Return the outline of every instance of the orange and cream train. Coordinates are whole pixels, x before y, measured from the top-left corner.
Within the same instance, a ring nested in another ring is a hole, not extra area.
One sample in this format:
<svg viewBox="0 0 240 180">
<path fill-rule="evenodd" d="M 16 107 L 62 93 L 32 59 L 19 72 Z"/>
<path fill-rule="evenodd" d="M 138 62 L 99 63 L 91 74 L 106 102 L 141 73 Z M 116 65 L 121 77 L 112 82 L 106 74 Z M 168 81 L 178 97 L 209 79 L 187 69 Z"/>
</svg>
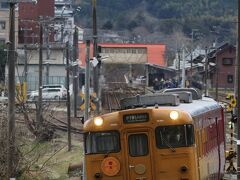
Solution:
<svg viewBox="0 0 240 180">
<path fill-rule="evenodd" d="M 97 179 L 106 180 L 190 180 L 221 179 L 224 173 L 225 157 L 224 119 L 222 107 L 217 102 L 210 98 L 202 96 L 199 92 L 194 89 L 168 89 L 156 94 L 139 96 L 123 99 L 121 105 L 123 110 L 103 115 L 90 119 L 84 123 L 85 162 L 86 176 L 88 180 L 93 180 Z"/>
</svg>

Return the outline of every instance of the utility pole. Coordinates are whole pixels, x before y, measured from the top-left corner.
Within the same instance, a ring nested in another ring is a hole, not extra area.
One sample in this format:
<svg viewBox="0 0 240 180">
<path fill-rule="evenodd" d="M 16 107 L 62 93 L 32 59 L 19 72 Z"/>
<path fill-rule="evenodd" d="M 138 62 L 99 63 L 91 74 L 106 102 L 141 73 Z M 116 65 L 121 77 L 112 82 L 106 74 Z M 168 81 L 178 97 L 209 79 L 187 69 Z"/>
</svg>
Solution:
<svg viewBox="0 0 240 180">
<path fill-rule="evenodd" d="M 40 29 L 39 34 L 40 32 L 39 47 L 39 85 L 38 100 L 37 117 L 37 130 L 39 131 L 41 127 L 42 123 L 42 76 L 43 60 L 43 54 L 42 50 L 43 42 L 43 26 L 41 21 L 42 19 L 40 16 L 40 24 L 39 22 Z"/>
<path fill-rule="evenodd" d="M 69 64 L 69 43 L 67 40 L 66 45 L 66 75 L 67 81 L 66 79 L 67 93 L 67 114 L 68 130 L 68 151 L 71 151 L 71 122 L 70 115 L 71 117 L 70 101 L 69 85 L 69 71 L 70 71 L 69 67 L 70 69 Z"/>
<path fill-rule="evenodd" d="M 27 83 L 28 67 L 27 69 L 28 63 L 27 48 L 26 42 L 29 42 L 27 41 L 26 41 L 27 31 L 31 31 L 33 29 L 29 28 L 25 28 L 27 29 L 22 29 L 24 32 L 24 39 L 23 37 L 24 45 L 24 54 L 25 58 L 24 65 L 24 79 L 22 87 L 22 93 L 24 102 L 26 102 L 27 98 Z"/>
<path fill-rule="evenodd" d="M 84 96 L 85 102 L 84 117 L 84 121 L 88 120 L 89 116 L 89 111 L 90 99 L 90 95 L 89 91 L 90 87 L 90 40 L 87 40 L 86 43 L 86 61 L 85 78 L 85 89 L 84 87 L 85 93 L 84 91 L 85 98 Z M 86 173 L 86 163 L 84 158 L 83 165 L 83 180 L 87 180 Z"/>
<path fill-rule="evenodd" d="M 193 51 L 193 46 L 194 36 L 194 32 L 198 31 L 198 29 L 192 29 L 191 36 L 191 52 L 190 56 L 191 60 L 191 78 L 192 78 L 193 64 L 192 60 L 193 62 L 193 53 L 192 55 Z"/>
<path fill-rule="evenodd" d="M 16 152 L 15 145 L 15 87 L 16 89 L 15 80 L 15 3 L 11 2 L 10 1 L 9 16 L 9 41 L 10 41 L 8 49 L 9 54 L 8 59 L 8 94 L 9 92 L 8 99 L 8 152 L 7 157 L 8 167 L 8 178 L 14 177 L 15 175 L 15 171 L 16 169 L 14 161 L 15 159 L 15 150 Z"/>
<path fill-rule="evenodd" d="M 193 65 L 193 61 L 192 63 L 193 59 L 192 53 L 193 49 L 193 36 L 194 32 L 192 28 L 191 39 L 191 48 L 190 59 L 191 63 L 189 64 L 191 64 L 190 71 L 191 69 L 190 76 L 191 74 L 191 78 L 192 80 L 192 75 Z"/>
<path fill-rule="evenodd" d="M 97 27 L 96 10 L 96 0 L 92 0 L 92 11 L 93 15 L 92 19 L 93 23 L 93 55 L 96 59 L 98 55 L 97 35 Z M 99 82 L 100 65 L 102 63 L 98 63 L 96 67 L 93 70 L 93 87 L 94 91 L 97 95 L 97 98 L 100 99 Z M 100 112 L 100 102 L 98 99 L 96 106 L 96 111 L 98 115 Z"/>
<path fill-rule="evenodd" d="M 48 62 L 50 59 L 50 55 L 49 40 L 49 30 L 47 26 L 44 32 L 46 33 L 44 33 L 45 35 L 46 49 L 46 58 L 47 62 L 45 63 L 46 65 L 46 84 L 49 84 L 49 62 Z"/>
<path fill-rule="evenodd" d="M 204 80 L 204 88 L 205 96 L 208 96 L 208 88 L 207 85 L 208 87 L 207 81 L 208 83 L 208 56 L 207 52 L 208 54 L 207 50 L 208 50 L 206 46 L 205 49 L 205 69 L 204 73 L 205 71 Z"/>
<path fill-rule="evenodd" d="M 24 76 L 23 89 L 22 87 L 23 91 L 24 102 L 26 102 L 27 98 L 27 82 L 28 68 L 27 67 L 28 63 L 27 50 L 27 46 L 25 43 L 24 48 L 24 53 L 25 57 L 24 66 Z"/>
<path fill-rule="evenodd" d="M 78 76 L 79 78 L 78 73 L 78 61 L 77 63 L 78 59 L 78 29 L 76 25 L 75 27 L 73 43 L 73 61 L 76 63 L 74 67 L 73 68 L 73 77 L 74 75 L 73 84 L 74 101 L 73 103 L 74 109 L 74 117 L 77 117 L 77 106 L 78 94 L 79 84 L 78 86 L 79 82 L 78 84 L 79 81 Z"/>
<path fill-rule="evenodd" d="M 182 71 L 182 83 L 181 87 L 184 88 L 185 88 L 185 50 L 183 46 L 183 50 L 182 54 L 183 58 L 182 56 L 183 60 Z"/>
<path fill-rule="evenodd" d="M 16 153 L 14 152 L 16 151 L 15 146 L 15 91 L 16 87 L 15 80 L 15 66 L 16 56 L 15 47 L 15 4 L 19 2 L 16 0 L 10 0 L 12 1 L 6 0 L 1 0 L 1 2 L 8 2 L 9 4 L 9 39 L 8 54 L 9 52 L 8 59 L 8 142 L 7 163 L 7 174 L 8 178 L 14 178 L 16 169 L 15 158 Z M 32 2 L 32 0 L 23 0 L 20 2 Z"/>
<path fill-rule="evenodd" d="M 90 87 L 90 40 L 87 40 L 86 43 L 86 63 L 85 80 L 85 86 L 84 91 L 85 89 L 84 95 L 85 93 L 84 101 L 85 105 L 84 114 L 84 120 L 87 120 L 89 117 L 89 107 L 90 95 L 89 91 Z"/>
<path fill-rule="evenodd" d="M 178 86 L 180 82 L 180 76 L 181 72 L 180 65 L 181 58 L 180 57 L 180 50 L 177 51 L 178 57 Z"/>
<path fill-rule="evenodd" d="M 145 69 L 146 83 L 146 87 L 150 86 L 149 85 L 149 65 L 147 62 L 145 65 Z"/>
<path fill-rule="evenodd" d="M 237 80 L 237 179 L 240 179 L 240 141 L 239 143 L 240 137 L 240 104 L 240 0 L 238 0 L 238 11 L 237 28 L 238 29 L 237 32 L 238 32 L 237 35 L 237 78 L 236 76 Z"/>
<path fill-rule="evenodd" d="M 216 59 L 215 65 L 216 67 L 216 82 L 215 87 L 216 85 L 215 90 L 215 100 L 218 101 L 218 88 L 219 84 L 218 86 L 219 81 L 218 77 L 219 73 L 218 62 L 217 61 L 217 57 Z"/>
</svg>

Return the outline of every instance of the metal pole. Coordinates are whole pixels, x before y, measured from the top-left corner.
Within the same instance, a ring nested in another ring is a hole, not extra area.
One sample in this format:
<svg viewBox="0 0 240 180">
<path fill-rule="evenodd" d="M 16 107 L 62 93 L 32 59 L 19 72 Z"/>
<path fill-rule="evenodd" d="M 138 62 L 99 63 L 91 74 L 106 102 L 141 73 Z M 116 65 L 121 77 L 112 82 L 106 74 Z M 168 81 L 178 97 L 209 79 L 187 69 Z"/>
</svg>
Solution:
<svg viewBox="0 0 240 180">
<path fill-rule="evenodd" d="M 70 117 L 71 115 L 70 102 L 69 81 L 69 70 L 70 72 L 69 67 L 70 69 L 69 64 L 69 42 L 66 42 L 66 76 L 67 80 L 66 78 L 67 98 L 67 113 L 68 129 L 68 151 L 71 151 L 71 121 Z"/>
<path fill-rule="evenodd" d="M 42 46 L 43 42 L 43 29 L 41 21 L 40 23 L 40 31 L 39 48 L 39 85 L 38 100 L 37 117 L 37 130 L 39 131 L 41 127 L 42 121 L 42 78 L 43 58 Z"/>
<path fill-rule="evenodd" d="M 178 55 L 178 86 L 180 83 L 180 76 L 181 72 L 180 65 L 181 58 L 180 57 L 180 50 L 177 51 Z"/>
<path fill-rule="evenodd" d="M 129 64 L 129 79 L 132 84 L 133 79 L 132 72 L 132 68 L 133 70 L 132 64 Z"/>
<path fill-rule="evenodd" d="M 208 91 L 207 87 L 208 89 L 207 85 L 208 73 L 208 59 L 207 50 L 207 46 L 205 49 L 205 69 L 204 73 L 205 71 L 204 79 L 205 91 L 204 89 L 205 95 L 206 96 L 208 96 Z"/>
<path fill-rule="evenodd" d="M 78 85 L 79 87 L 78 82 L 79 82 L 78 77 L 78 61 L 77 63 L 78 56 L 78 29 L 79 28 L 75 27 L 73 43 L 73 61 L 76 62 L 76 64 L 73 68 L 73 75 L 74 77 L 73 82 L 74 80 L 73 85 L 74 100 L 73 104 L 74 108 L 74 117 L 77 117 L 77 108 L 78 92 L 78 88 L 79 90 Z"/>
<path fill-rule="evenodd" d="M 46 62 L 46 84 L 49 84 L 49 69 L 50 65 L 49 62 Z"/>
<path fill-rule="evenodd" d="M 185 88 L 185 50 L 183 47 L 182 57 L 183 55 L 182 59 L 183 57 L 183 61 L 182 72 L 182 83 L 181 87 L 184 88 Z"/>
<path fill-rule="evenodd" d="M 240 179 L 240 142 L 239 144 L 240 136 L 240 103 L 240 77 L 239 79 L 240 75 L 240 0 L 238 0 L 238 20 L 237 27 L 238 31 L 237 38 L 237 78 L 236 76 L 237 80 L 237 179 Z"/>
<path fill-rule="evenodd" d="M 191 68 L 190 76 L 191 74 L 191 78 L 192 80 L 192 75 L 193 61 L 192 63 L 193 58 L 192 54 L 193 48 L 193 34 L 194 32 L 192 28 L 191 41 L 191 52 L 190 56 L 191 60 L 190 58 L 191 62 L 190 65 L 191 63 L 191 67 L 190 70 Z M 191 83 L 192 83 L 192 82 L 191 81 Z"/>
<path fill-rule="evenodd" d="M 45 32 L 46 40 L 46 48 L 47 46 L 46 55 L 46 59 L 47 61 L 50 60 L 50 55 L 49 40 L 49 30 L 47 27 Z M 50 66 L 49 62 L 46 62 L 46 84 L 49 84 L 49 64 Z"/>
<path fill-rule="evenodd" d="M 8 178 L 14 177 L 15 176 L 15 172 L 16 166 L 14 161 L 15 159 L 15 85 L 15 35 L 15 3 L 10 3 L 9 16 L 9 40 L 10 42 L 8 52 L 9 52 L 8 61 L 8 94 L 9 92 L 8 99 L 8 153 L 7 160 Z"/>
<path fill-rule="evenodd" d="M 93 56 L 97 58 L 98 54 L 97 36 L 97 27 L 96 10 L 96 0 L 92 0 L 92 8 L 93 18 L 92 16 L 93 20 L 93 45 L 94 47 L 93 52 Z M 95 93 L 97 94 L 97 98 L 100 99 L 99 86 L 99 77 L 100 67 L 100 63 L 98 63 L 96 67 L 93 70 L 93 88 Z M 96 113 L 99 114 L 100 110 L 100 106 L 99 101 L 97 101 L 96 108 Z"/>
<path fill-rule="evenodd" d="M 27 50 L 27 46 L 25 43 L 24 48 L 25 59 L 24 66 L 24 76 L 23 89 L 23 93 L 24 101 L 28 100 L 27 99 L 27 82 L 28 68 L 27 69 L 28 63 Z"/>
<path fill-rule="evenodd" d="M 218 77 L 219 75 L 219 71 L 217 59 L 216 58 L 216 63 L 215 61 L 216 67 L 216 84 L 215 91 L 216 89 L 215 94 L 216 92 L 215 96 L 215 100 L 218 101 L 218 91 L 219 81 Z"/>
<path fill-rule="evenodd" d="M 149 65 L 147 64 L 145 64 L 145 68 L 146 82 L 146 87 L 150 86 L 149 85 Z"/>
<path fill-rule="evenodd" d="M 84 121 L 88 120 L 89 116 L 89 112 L 90 96 L 89 90 L 90 86 L 90 40 L 87 40 L 86 43 L 86 61 L 85 78 L 85 93 L 84 91 L 85 98 L 84 96 L 85 101 L 84 116 Z M 84 158 L 83 169 L 83 180 L 87 180 L 86 173 L 86 165 L 85 160 Z"/>
<path fill-rule="evenodd" d="M 84 104 L 85 102 L 84 116 L 84 120 L 87 120 L 89 117 L 89 105 L 90 95 L 89 91 L 90 87 L 90 40 L 87 40 L 86 43 L 86 62 L 85 79 L 85 89 L 84 87 L 85 92 L 84 93 L 85 95 L 84 100 L 85 98 Z"/>
</svg>

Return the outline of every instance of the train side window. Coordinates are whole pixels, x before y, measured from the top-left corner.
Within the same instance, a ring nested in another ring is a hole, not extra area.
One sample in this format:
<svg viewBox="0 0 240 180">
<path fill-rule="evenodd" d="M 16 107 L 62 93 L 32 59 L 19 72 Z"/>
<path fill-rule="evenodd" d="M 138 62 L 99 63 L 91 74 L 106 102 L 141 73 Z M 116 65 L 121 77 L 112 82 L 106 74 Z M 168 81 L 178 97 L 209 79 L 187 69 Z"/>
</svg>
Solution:
<svg viewBox="0 0 240 180">
<path fill-rule="evenodd" d="M 194 140 L 194 129 L 192 125 L 188 124 L 184 126 L 186 127 L 186 132 L 185 134 L 187 139 L 187 145 L 191 145 L 195 143 Z"/>
<path fill-rule="evenodd" d="M 133 134 L 128 137 L 129 153 L 130 155 L 134 157 L 139 156 L 143 156 L 147 155 L 149 150 L 148 147 L 148 138 L 146 134 Z"/>
</svg>

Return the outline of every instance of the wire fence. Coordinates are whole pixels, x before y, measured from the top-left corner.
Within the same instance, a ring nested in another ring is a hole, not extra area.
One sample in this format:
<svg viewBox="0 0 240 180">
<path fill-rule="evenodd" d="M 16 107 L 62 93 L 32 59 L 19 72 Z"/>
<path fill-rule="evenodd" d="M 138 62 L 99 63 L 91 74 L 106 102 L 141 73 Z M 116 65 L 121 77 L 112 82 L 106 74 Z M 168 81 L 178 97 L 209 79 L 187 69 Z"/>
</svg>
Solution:
<svg viewBox="0 0 240 180">
<path fill-rule="evenodd" d="M 48 78 L 45 76 L 43 76 L 43 85 L 50 84 L 60 84 L 65 86 L 66 84 L 66 77 L 64 76 L 49 76 Z M 37 76 L 28 76 L 27 79 L 27 92 L 33 91 L 38 89 L 39 83 L 39 77 Z M 8 84 L 8 79 L 6 78 L 4 83 L 1 83 L 0 86 L 0 96 L 7 96 L 8 92 L 7 86 Z M 24 76 L 15 76 L 16 84 L 19 83 L 21 83 L 21 85 L 24 81 Z"/>
</svg>

